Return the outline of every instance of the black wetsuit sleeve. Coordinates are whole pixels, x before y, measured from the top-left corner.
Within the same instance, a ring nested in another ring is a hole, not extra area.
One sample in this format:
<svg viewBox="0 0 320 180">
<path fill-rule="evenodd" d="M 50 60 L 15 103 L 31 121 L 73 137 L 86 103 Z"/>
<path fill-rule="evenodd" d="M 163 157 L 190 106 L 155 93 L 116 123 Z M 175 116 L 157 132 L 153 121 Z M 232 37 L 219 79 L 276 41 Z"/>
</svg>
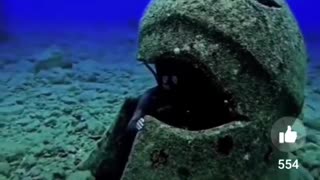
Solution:
<svg viewBox="0 0 320 180">
<path fill-rule="evenodd" d="M 139 119 L 150 112 L 151 112 L 154 107 L 156 103 L 156 98 L 158 91 L 158 90 L 157 86 L 146 91 L 140 98 L 136 108 L 133 115 L 128 124 L 128 131 L 133 132 L 137 132 L 137 130 L 136 125 Z"/>
</svg>

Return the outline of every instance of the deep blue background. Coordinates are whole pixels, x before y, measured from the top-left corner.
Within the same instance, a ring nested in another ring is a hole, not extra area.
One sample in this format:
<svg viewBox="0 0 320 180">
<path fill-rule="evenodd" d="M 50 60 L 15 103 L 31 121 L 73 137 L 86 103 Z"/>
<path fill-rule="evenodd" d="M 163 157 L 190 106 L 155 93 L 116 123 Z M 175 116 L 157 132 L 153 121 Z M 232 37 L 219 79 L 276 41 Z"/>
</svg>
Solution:
<svg viewBox="0 0 320 180">
<path fill-rule="evenodd" d="M 84 0 L 80 1 L 72 0 L 27 0 L 29 1 L 21 0 L 2 0 L 6 10 L 10 24 L 19 24 L 21 25 L 37 23 L 56 24 L 78 24 L 105 23 L 115 23 L 119 24 L 123 23 L 127 20 L 138 20 L 142 14 L 149 0 L 124 0 L 120 1 L 114 0 Z M 316 0 L 288 0 L 288 1 L 304 32 L 313 33 L 319 32 L 320 28 L 320 17 L 319 12 L 320 2 Z"/>
<path fill-rule="evenodd" d="M 48 30 L 47 26 L 51 30 L 60 30 L 69 27 L 78 29 L 92 27 L 106 27 L 110 29 L 114 29 L 121 26 L 130 26 L 137 27 L 138 22 L 149 0 L 124 0 L 120 1 L 114 0 L 77 0 L 21 0 L 0 0 L 0 16 L 4 17 L 1 21 L 5 22 L 10 29 L 10 31 L 26 29 Z M 312 51 L 320 56 L 317 49 L 320 48 L 320 12 L 319 14 L 320 1 L 316 0 L 287 0 L 299 24 L 307 42 L 309 51 Z"/>
</svg>

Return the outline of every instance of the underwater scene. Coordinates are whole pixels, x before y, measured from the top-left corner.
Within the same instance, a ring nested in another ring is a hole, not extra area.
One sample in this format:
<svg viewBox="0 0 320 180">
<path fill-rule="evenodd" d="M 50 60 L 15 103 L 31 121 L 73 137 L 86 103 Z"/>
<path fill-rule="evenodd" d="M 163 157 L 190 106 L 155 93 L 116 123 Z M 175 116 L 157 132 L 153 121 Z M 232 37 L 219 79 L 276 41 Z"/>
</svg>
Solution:
<svg viewBox="0 0 320 180">
<path fill-rule="evenodd" d="M 85 1 L 41 0 L 21 1 L 17 0 L 0 0 L 0 180 L 204 180 L 320 180 L 320 2 L 305 0 L 139 0 L 106 1 L 98 0 Z"/>
</svg>

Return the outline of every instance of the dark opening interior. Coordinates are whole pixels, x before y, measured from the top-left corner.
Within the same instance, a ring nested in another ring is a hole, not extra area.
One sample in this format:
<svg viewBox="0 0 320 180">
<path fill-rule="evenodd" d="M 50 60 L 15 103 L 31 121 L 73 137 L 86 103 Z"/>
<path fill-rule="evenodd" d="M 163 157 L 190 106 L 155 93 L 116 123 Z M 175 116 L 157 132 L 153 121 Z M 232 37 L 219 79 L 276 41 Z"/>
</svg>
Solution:
<svg viewBox="0 0 320 180">
<path fill-rule="evenodd" d="M 217 83 L 208 75 L 209 69 L 193 59 L 189 57 L 178 58 L 168 56 L 170 57 L 164 57 L 157 59 L 155 65 L 158 79 L 159 87 L 161 87 L 161 77 L 166 76 L 177 76 L 177 82 L 175 87 L 161 94 L 159 98 L 161 102 L 158 105 L 154 114 L 156 118 L 172 126 L 189 130 L 201 130 L 208 129 L 237 120 L 239 117 L 235 111 L 235 103 L 232 97 L 232 95 L 224 91 L 222 84 Z"/>
<path fill-rule="evenodd" d="M 274 8 L 281 8 L 282 6 L 277 2 L 275 1 L 277 0 L 257 0 L 259 3 L 267 7 Z"/>
</svg>

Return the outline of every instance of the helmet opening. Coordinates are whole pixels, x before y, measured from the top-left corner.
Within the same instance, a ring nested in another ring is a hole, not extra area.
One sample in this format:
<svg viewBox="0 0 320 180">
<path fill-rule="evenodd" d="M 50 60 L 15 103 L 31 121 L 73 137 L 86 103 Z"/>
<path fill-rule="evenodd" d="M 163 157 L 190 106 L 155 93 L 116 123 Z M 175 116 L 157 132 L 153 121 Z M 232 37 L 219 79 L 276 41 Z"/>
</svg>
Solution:
<svg viewBox="0 0 320 180">
<path fill-rule="evenodd" d="M 223 85 L 214 81 L 212 76 L 210 76 L 209 70 L 206 66 L 190 56 L 177 57 L 173 56 L 165 56 L 160 57 L 155 60 L 156 76 L 159 88 L 163 90 L 163 78 L 170 79 L 170 77 L 175 77 L 175 81 L 174 86 L 164 90 L 165 92 L 159 97 L 160 101 L 166 101 L 166 104 L 171 107 L 166 110 L 162 107 L 157 107 L 158 111 L 154 115 L 156 118 L 165 123 L 175 127 L 195 131 L 208 129 L 222 125 L 236 120 L 238 121 L 240 116 L 235 111 L 235 103 L 231 94 L 226 92 L 223 87 Z"/>
</svg>

